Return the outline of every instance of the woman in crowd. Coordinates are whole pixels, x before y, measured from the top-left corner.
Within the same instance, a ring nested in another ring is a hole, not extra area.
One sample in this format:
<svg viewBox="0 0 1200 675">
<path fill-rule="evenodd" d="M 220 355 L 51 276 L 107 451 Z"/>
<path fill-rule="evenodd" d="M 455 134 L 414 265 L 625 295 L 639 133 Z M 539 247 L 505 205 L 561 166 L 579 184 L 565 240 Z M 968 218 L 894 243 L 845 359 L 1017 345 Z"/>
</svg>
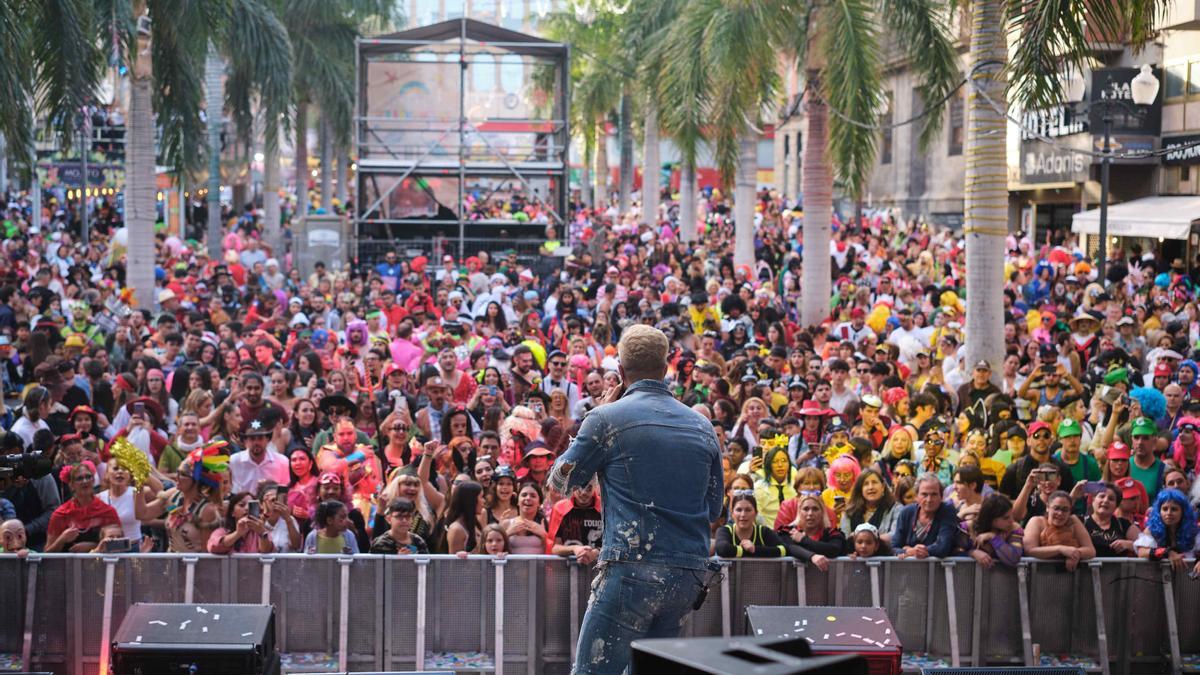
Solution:
<svg viewBox="0 0 1200 675">
<path fill-rule="evenodd" d="M 894 498 L 882 475 L 875 468 L 868 468 L 862 472 L 856 480 L 840 522 L 840 529 L 848 538 L 864 521 L 874 526 L 882 539 L 888 542 L 894 523 L 894 517 L 896 513 Z"/>
<path fill-rule="evenodd" d="M 820 496 L 805 492 L 798 498 L 796 519 L 779 533 L 786 545 L 788 554 L 800 560 L 809 562 L 822 571 L 828 570 L 828 561 L 843 554 L 846 549 L 846 535 L 838 528 L 832 527 L 829 511 Z"/>
<path fill-rule="evenodd" d="M 717 530 L 715 549 L 716 555 L 728 558 L 754 557 L 765 558 L 779 557 L 787 555 L 787 550 L 777 534 L 769 528 L 758 523 L 758 512 L 756 499 L 752 495 L 736 494 L 731 499 L 731 511 L 732 521 Z"/>
<path fill-rule="evenodd" d="M 220 460 L 209 460 L 206 465 L 205 455 L 208 449 L 195 451 L 179 465 L 175 487 L 161 493 L 148 501 L 144 490 L 138 490 L 135 494 L 135 514 L 140 521 L 144 522 L 166 516 L 166 526 L 170 551 L 177 553 L 194 553 L 206 551 L 210 534 L 221 524 L 221 512 L 216 503 L 220 501 L 224 475 L 219 468 Z"/>
<path fill-rule="evenodd" d="M 291 422 L 289 427 L 291 439 L 288 451 L 298 448 L 312 449 L 314 440 L 320 431 L 317 406 L 310 400 L 306 398 L 296 399 L 292 407 Z"/>
<path fill-rule="evenodd" d="M 970 527 L 972 539 L 969 554 L 976 562 L 985 567 L 990 567 L 997 561 L 1008 568 L 1015 568 L 1023 553 L 1024 532 L 1018 525 L 1013 515 L 1013 506 L 1011 500 L 1003 494 L 994 493 L 983 499 Z"/>
<path fill-rule="evenodd" d="M 274 549 L 271 533 L 264 524 L 260 510 L 261 506 L 248 491 L 232 494 L 227 501 L 224 518 L 220 527 L 213 531 L 207 543 L 208 552 L 215 554 L 242 553 L 271 553 Z"/>
<path fill-rule="evenodd" d="M 306 535 L 311 525 L 311 513 L 317 503 L 318 475 L 315 460 L 309 450 L 304 447 L 294 447 L 289 453 L 289 481 L 287 497 L 287 505 L 303 531 Z"/>
<path fill-rule="evenodd" d="M 134 550 L 141 546 L 143 536 L 141 523 L 136 516 L 133 476 L 131 469 L 126 464 L 131 460 L 113 457 L 106 464 L 106 469 L 101 484 L 105 489 L 97 495 L 97 499 L 113 507 L 120 519 L 124 538 L 129 539 Z M 161 490 L 162 483 L 150 472 L 147 477 L 147 484 L 151 490 Z"/>
<path fill-rule="evenodd" d="M 445 530 L 446 548 L 449 553 L 454 554 L 460 551 L 473 551 L 481 540 L 481 524 L 484 507 L 482 486 L 473 481 L 468 480 L 455 487 L 451 494 L 449 506 L 443 519 Z"/>
<path fill-rule="evenodd" d="M 764 522 L 773 523 L 782 503 L 796 496 L 796 491 L 793 485 L 793 470 L 785 447 L 773 447 L 765 453 L 762 470 L 756 476 L 755 494 L 756 506 L 760 507 Z"/>
<path fill-rule="evenodd" d="M 781 504 L 773 525 L 774 529 L 778 530 L 794 522 L 797 514 L 799 497 L 808 494 L 814 494 L 820 496 L 826 488 L 825 473 L 816 467 L 806 466 L 795 471 L 795 478 L 792 484 L 798 496 L 786 500 Z M 834 516 L 830 515 L 831 522 Z"/>
<path fill-rule="evenodd" d="M 77 464 L 63 467 L 61 472 L 64 482 L 71 485 L 73 496 L 54 510 L 47 529 L 46 552 L 88 552 L 95 548 L 102 538 L 101 529 L 108 526 L 121 526 L 120 519 L 114 507 L 95 497 L 95 485 L 96 469 L 92 462 L 85 460 Z"/>
<path fill-rule="evenodd" d="M 500 523 L 502 531 L 506 534 L 506 549 L 516 554 L 543 554 L 546 549 L 546 520 L 542 512 L 543 499 L 541 490 L 535 482 L 524 482 L 518 495 L 519 511 L 517 515 Z"/>
<path fill-rule="evenodd" d="M 990 493 L 990 489 L 985 484 L 982 473 L 978 466 L 960 464 L 953 476 L 954 481 L 947 502 L 956 509 L 959 519 L 969 527 L 971 522 L 977 517 L 985 497 L 985 490 Z"/>
<path fill-rule="evenodd" d="M 1141 533 L 1139 528 L 1129 520 L 1120 516 L 1118 512 L 1123 498 L 1120 489 L 1111 483 L 1103 483 L 1099 491 L 1092 496 L 1091 503 L 1092 512 L 1083 522 L 1095 549 L 1097 557 L 1103 558 L 1114 557 L 1127 557 L 1135 554 L 1134 542 Z"/>
<path fill-rule="evenodd" d="M 273 481 L 262 481 L 258 487 L 257 498 L 261 506 L 262 522 L 272 542 L 274 551 L 280 553 L 300 551 L 306 533 L 302 533 L 298 521 L 292 512 L 287 499 L 289 491 L 287 487 L 279 485 Z"/>
<path fill-rule="evenodd" d="M 1056 491 L 1048 497 L 1046 504 L 1046 515 L 1033 517 L 1028 523 L 1023 538 L 1023 544 L 1026 554 L 1040 559 L 1064 559 L 1068 570 L 1073 571 L 1079 564 L 1096 556 L 1096 550 L 1084 525 L 1076 516 L 1072 515 L 1072 500 L 1066 492 Z"/>
<path fill-rule="evenodd" d="M 520 498 L 516 491 L 516 474 L 510 465 L 498 466 L 492 476 L 492 484 L 487 491 L 486 503 L 488 504 L 486 514 L 488 523 L 501 523 L 517 516 L 520 503 Z"/>
<path fill-rule="evenodd" d="M 1177 571 L 1185 567 L 1185 558 L 1194 557 L 1197 549 L 1197 516 L 1186 496 L 1177 490 L 1165 489 L 1159 492 L 1149 512 L 1145 529 L 1133 543 L 1138 557 L 1153 560 L 1167 560 Z M 1194 567 L 1196 573 L 1200 575 L 1200 561 Z"/>
</svg>

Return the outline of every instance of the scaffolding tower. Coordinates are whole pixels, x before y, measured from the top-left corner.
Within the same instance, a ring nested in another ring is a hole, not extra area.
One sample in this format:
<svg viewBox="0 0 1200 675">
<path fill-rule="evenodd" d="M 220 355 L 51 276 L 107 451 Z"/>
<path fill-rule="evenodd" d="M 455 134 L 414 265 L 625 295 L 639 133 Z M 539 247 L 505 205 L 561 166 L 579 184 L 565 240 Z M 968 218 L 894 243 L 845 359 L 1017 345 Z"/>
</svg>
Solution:
<svg viewBox="0 0 1200 675">
<path fill-rule="evenodd" d="M 470 251 L 522 248 L 543 239 L 547 225 L 554 225 L 562 235 L 567 211 L 570 132 L 568 122 L 570 46 L 466 18 L 459 18 L 382 36 L 357 39 L 354 139 L 357 160 L 354 223 L 360 261 L 369 262 L 387 248 L 439 253 L 457 253 L 460 260 Z"/>
</svg>

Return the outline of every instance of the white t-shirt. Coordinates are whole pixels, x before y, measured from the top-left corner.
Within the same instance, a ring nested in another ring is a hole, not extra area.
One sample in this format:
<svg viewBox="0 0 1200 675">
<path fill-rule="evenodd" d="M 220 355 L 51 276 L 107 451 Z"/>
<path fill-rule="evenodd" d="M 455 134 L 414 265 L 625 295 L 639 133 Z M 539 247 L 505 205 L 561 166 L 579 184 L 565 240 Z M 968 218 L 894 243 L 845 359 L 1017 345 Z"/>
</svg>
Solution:
<svg viewBox="0 0 1200 675">
<path fill-rule="evenodd" d="M 121 497 L 115 497 L 107 490 L 100 492 L 97 496 L 99 500 L 113 507 L 119 517 L 125 537 L 136 543 L 142 539 L 142 534 L 140 522 L 135 516 L 134 503 L 134 489 L 129 487 Z"/>
</svg>

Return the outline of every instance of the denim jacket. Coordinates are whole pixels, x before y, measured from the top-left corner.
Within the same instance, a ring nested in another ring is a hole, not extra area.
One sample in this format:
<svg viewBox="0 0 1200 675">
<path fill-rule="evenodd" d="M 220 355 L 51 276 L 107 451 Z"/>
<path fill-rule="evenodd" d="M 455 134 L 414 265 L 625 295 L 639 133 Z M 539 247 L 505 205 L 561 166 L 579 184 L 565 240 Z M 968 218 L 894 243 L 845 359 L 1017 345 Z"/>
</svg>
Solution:
<svg viewBox="0 0 1200 675">
<path fill-rule="evenodd" d="M 600 554 L 601 561 L 642 562 L 705 570 L 709 552 L 710 524 L 719 517 L 723 503 L 723 473 L 718 443 L 709 421 L 674 398 L 665 384 L 654 380 L 640 380 L 632 384 L 620 400 L 592 410 L 583 421 L 578 435 L 555 464 L 547 483 L 564 494 L 599 475 L 603 509 L 603 542 Z"/>
</svg>

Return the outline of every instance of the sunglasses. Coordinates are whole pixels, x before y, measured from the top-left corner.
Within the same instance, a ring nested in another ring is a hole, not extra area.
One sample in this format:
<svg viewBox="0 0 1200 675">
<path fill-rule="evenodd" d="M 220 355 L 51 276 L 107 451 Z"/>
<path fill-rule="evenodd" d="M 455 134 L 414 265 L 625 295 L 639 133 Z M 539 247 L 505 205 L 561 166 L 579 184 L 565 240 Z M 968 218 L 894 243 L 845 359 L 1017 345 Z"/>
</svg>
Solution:
<svg viewBox="0 0 1200 675">
<path fill-rule="evenodd" d="M 754 496 L 754 489 L 736 489 L 731 491 L 731 496 L 736 497 L 743 497 Z"/>
<path fill-rule="evenodd" d="M 1034 434 L 1033 434 L 1032 438 L 1043 439 L 1048 439 L 1051 437 L 1049 433 L 1039 432 Z"/>
<path fill-rule="evenodd" d="M 74 480 L 77 482 L 90 482 L 94 480 L 94 474 L 86 474 L 84 475 L 75 476 Z"/>
<path fill-rule="evenodd" d="M 394 431 L 407 432 L 411 428 L 407 425 L 401 424 L 393 424 L 391 428 Z"/>
<path fill-rule="evenodd" d="M 816 497 L 821 495 L 821 491 L 817 490 L 802 490 L 799 492 L 800 496 L 809 497 Z"/>
</svg>

